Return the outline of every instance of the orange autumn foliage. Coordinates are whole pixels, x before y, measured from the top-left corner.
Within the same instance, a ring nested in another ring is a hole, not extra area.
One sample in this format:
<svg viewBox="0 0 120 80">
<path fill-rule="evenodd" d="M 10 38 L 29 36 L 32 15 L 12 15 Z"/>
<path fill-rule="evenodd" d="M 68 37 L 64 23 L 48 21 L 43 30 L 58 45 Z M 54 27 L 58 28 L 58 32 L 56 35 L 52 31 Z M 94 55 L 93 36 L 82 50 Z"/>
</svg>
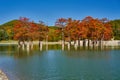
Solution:
<svg viewBox="0 0 120 80">
<path fill-rule="evenodd" d="M 33 40 L 38 39 L 43 35 L 45 34 L 45 31 L 47 31 L 47 27 L 46 27 L 42 24 L 37 24 L 32 21 L 31 23 L 28 18 L 23 18 L 25 17 L 21 18 L 20 17 L 19 23 L 18 21 L 14 27 L 14 39 L 19 40 L 17 39 L 25 40 L 32 39 Z"/>
<path fill-rule="evenodd" d="M 79 21 L 81 20 L 74 20 L 70 18 L 66 19 L 58 19 L 58 22 L 60 22 L 59 25 L 64 25 L 64 29 L 65 37 L 68 38 L 68 37 L 72 39 L 73 40 L 78 40 L 79 38 L 82 39 L 98 40 L 110 40 L 112 37 L 112 33 L 113 35 L 112 30 L 111 25 L 110 25 L 108 20 L 105 18 L 101 20 L 100 20 L 97 18 L 92 18 L 91 16 L 87 16 L 89 17 L 85 17 L 83 20 Z M 61 32 L 63 31 L 59 29 L 59 30 L 56 31 L 59 32 L 60 35 L 60 31 Z"/>
</svg>

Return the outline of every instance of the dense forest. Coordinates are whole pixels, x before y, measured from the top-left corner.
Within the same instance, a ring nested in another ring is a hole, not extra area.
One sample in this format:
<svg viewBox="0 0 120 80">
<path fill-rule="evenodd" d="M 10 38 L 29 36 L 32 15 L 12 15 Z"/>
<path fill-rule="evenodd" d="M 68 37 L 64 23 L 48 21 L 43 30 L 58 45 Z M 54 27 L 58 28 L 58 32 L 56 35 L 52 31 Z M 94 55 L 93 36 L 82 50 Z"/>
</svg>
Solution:
<svg viewBox="0 0 120 80">
<path fill-rule="evenodd" d="M 5 40 L 38 40 L 43 41 L 47 39 L 49 41 L 58 41 L 62 40 L 69 41 L 82 40 L 86 39 L 95 40 L 112 40 L 110 39 L 120 40 L 120 20 L 109 20 L 105 18 L 100 19 L 91 17 L 92 16 L 87 16 L 89 17 L 86 17 L 82 20 L 75 20 L 71 18 L 60 18 L 56 20 L 55 25 L 56 26 L 49 26 L 44 23 L 45 22 L 39 21 L 39 23 L 35 23 L 34 21 L 30 21 L 30 19 L 25 17 L 21 17 L 17 20 L 13 20 L 1 25 L 0 26 L 0 41 Z"/>
</svg>

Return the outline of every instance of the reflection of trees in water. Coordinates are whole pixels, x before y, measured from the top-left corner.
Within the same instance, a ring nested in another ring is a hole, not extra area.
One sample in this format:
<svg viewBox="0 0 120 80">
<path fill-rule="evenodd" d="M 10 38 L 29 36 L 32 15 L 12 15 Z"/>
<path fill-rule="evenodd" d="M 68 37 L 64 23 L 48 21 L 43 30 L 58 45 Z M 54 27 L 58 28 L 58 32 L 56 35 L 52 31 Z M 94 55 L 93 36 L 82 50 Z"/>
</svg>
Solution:
<svg viewBox="0 0 120 80">
<path fill-rule="evenodd" d="M 78 50 L 75 50 L 73 45 L 72 47 L 71 45 L 71 50 L 69 50 L 68 51 L 67 46 L 65 46 L 65 50 L 63 51 L 63 55 L 67 55 L 66 56 L 70 57 L 74 57 L 78 58 L 76 57 L 87 58 L 93 58 L 100 59 L 98 58 L 110 59 L 108 58 L 112 56 L 110 55 L 109 50 L 110 52 L 113 48 L 113 50 L 118 49 L 120 49 L 120 47 L 106 47 L 102 48 L 94 47 L 95 48 L 89 47 L 90 48 L 86 47 L 78 47 Z M 46 45 L 43 45 L 43 49 L 44 50 L 40 51 L 38 45 L 34 45 L 33 49 L 28 49 L 28 51 L 25 47 L 24 51 L 22 48 L 19 48 L 15 45 L 3 45 L 5 46 L 0 46 L 0 53 L 1 55 L 14 56 L 16 58 L 23 58 L 35 55 L 38 54 L 36 55 L 40 56 L 42 55 L 45 50 L 46 52 Z M 61 50 L 61 45 L 48 45 L 48 50 Z M 65 51 L 65 54 L 64 53 Z"/>
<path fill-rule="evenodd" d="M 9 45 L 0 45 L 0 51 L 11 51 L 15 50 L 16 46 L 12 45 L 13 46 Z"/>
<path fill-rule="evenodd" d="M 109 50 L 102 50 L 104 51 L 98 50 L 80 50 L 76 51 L 73 50 L 69 51 L 65 51 L 65 54 L 64 55 L 68 57 L 76 58 L 80 58 L 83 59 L 81 58 L 92 59 L 102 59 L 100 58 L 104 59 L 108 59 L 112 56 L 109 54 Z"/>
<path fill-rule="evenodd" d="M 14 53 L 14 57 L 17 58 L 24 58 L 36 55 L 41 56 L 42 55 L 42 51 L 39 51 L 39 47 L 38 49 L 36 45 L 32 48 L 34 49 L 29 48 L 31 49 L 24 48 L 26 49 L 18 48 L 18 50 Z"/>
<path fill-rule="evenodd" d="M 0 54 L 11 56 L 14 51 L 16 50 L 16 46 L 12 45 L 13 46 L 9 45 L 0 45 Z"/>
<path fill-rule="evenodd" d="M 47 45 L 43 44 L 42 49 L 42 50 L 39 49 L 38 45 L 35 45 L 37 50 L 44 51 L 47 50 L 61 50 L 61 45 L 57 44 L 59 45 L 55 44 L 57 45 Z"/>
<path fill-rule="evenodd" d="M 48 45 L 48 49 L 53 49 L 54 50 L 61 49 L 61 45 Z"/>
<path fill-rule="evenodd" d="M 62 54 L 68 57 L 79 58 L 95 59 L 102 59 L 100 58 L 104 59 L 108 59 L 112 56 L 111 55 L 109 52 L 112 50 L 111 47 L 106 47 L 102 48 L 102 49 L 97 47 L 95 48 L 80 47 L 78 48 L 80 49 L 76 50 L 74 48 L 74 45 L 69 52 L 69 49 L 68 51 L 66 46 L 66 48 L 65 52 L 64 50 Z M 29 51 L 26 50 L 28 49 L 22 50 L 24 49 L 20 48 L 14 53 L 14 57 L 17 58 L 23 58 L 36 55 L 40 56 L 44 54 L 44 51 L 46 51 L 46 45 L 43 46 L 43 50 L 41 52 L 39 49 L 38 45 L 34 45 L 34 48 L 33 49 L 29 49 Z M 52 50 L 50 49 L 55 50 L 61 50 L 61 45 L 48 45 L 48 50 Z M 120 48 L 115 48 L 118 49 Z"/>
<path fill-rule="evenodd" d="M 23 50 L 22 48 L 18 48 L 18 50 L 14 53 L 14 57 L 17 58 L 22 58 L 30 56 L 34 55 L 33 54 L 32 50 L 26 51 L 28 50 Z"/>
</svg>

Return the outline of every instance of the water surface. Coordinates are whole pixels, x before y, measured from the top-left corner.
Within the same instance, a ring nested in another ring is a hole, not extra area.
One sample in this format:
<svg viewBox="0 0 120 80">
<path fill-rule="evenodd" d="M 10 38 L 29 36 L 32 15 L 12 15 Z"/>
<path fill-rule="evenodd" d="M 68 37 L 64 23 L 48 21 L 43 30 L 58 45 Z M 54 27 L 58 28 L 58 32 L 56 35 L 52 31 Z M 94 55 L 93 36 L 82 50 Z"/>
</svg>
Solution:
<svg viewBox="0 0 120 80">
<path fill-rule="evenodd" d="M 41 52 L 37 46 L 34 46 L 34 49 L 29 51 L 16 48 L 18 47 L 14 45 L 5 45 L 7 46 L 0 45 L 0 69 L 1 69 L 6 73 L 10 80 L 120 80 L 120 49 L 117 49 L 105 48 L 101 50 L 97 49 L 86 49 L 82 48 L 78 50 L 75 50 L 73 47 L 69 52 L 66 48 L 63 52 L 60 48 L 62 48 L 58 45 L 54 46 L 50 46 L 48 47 L 49 49 L 47 50 L 46 51 L 44 47 L 42 51 Z"/>
</svg>

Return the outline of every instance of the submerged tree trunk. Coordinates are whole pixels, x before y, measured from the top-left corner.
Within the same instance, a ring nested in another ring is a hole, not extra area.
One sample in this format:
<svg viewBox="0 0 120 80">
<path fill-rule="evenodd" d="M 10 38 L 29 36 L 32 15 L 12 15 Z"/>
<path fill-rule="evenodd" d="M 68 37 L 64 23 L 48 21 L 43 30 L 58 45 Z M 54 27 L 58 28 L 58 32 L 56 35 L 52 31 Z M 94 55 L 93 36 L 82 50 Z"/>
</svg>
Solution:
<svg viewBox="0 0 120 80">
<path fill-rule="evenodd" d="M 99 40 L 99 45 L 97 46 L 101 47 L 102 45 L 102 40 Z"/>
<path fill-rule="evenodd" d="M 46 50 L 48 50 L 48 34 L 46 37 Z"/>
<path fill-rule="evenodd" d="M 88 49 L 90 46 L 90 40 L 88 38 Z"/>
<path fill-rule="evenodd" d="M 102 48 L 103 46 L 104 35 L 102 33 L 102 35 L 99 41 L 99 47 Z"/>
<path fill-rule="evenodd" d="M 83 39 L 83 47 L 86 47 L 86 41 L 87 40 Z"/>
<path fill-rule="evenodd" d="M 76 40 L 74 40 L 74 46 L 76 44 Z"/>
<path fill-rule="evenodd" d="M 69 43 L 71 47 L 71 37 L 69 37 Z"/>
<path fill-rule="evenodd" d="M 30 46 L 30 49 L 33 49 L 33 40 L 30 40 L 30 44 L 29 42 Z"/>
<path fill-rule="evenodd" d="M 64 42 L 62 40 L 62 50 L 64 50 Z"/>
<path fill-rule="evenodd" d="M 75 50 L 77 50 L 78 46 L 76 43 L 74 46 Z"/>
<path fill-rule="evenodd" d="M 68 43 L 68 50 L 70 50 L 70 43 Z"/>
<path fill-rule="evenodd" d="M 25 45 L 24 40 L 23 39 L 19 39 L 18 42 L 18 48 L 20 48 L 24 49 Z"/>
<path fill-rule="evenodd" d="M 68 50 L 70 50 L 71 44 L 71 37 L 69 36 L 68 48 Z"/>
<path fill-rule="evenodd" d="M 24 51 L 25 47 L 25 43 L 23 39 L 22 44 L 22 48 Z"/>
<path fill-rule="evenodd" d="M 99 48 L 102 49 L 103 47 L 103 40 L 101 40 L 103 39 L 99 40 Z"/>
<path fill-rule="evenodd" d="M 19 49 L 22 45 L 21 46 L 21 42 L 22 41 L 18 40 L 18 47 Z"/>
<path fill-rule="evenodd" d="M 97 41 L 98 40 L 93 40 L 93 49 L 96 47 Z"/>
<path fill-rule="evenodd" d="M 92 41 L 93 49 L 95 47 L 95 43 L 94 40 Z"/>
<path fill-rule="evenodd" d="M 30 44 L 28 40 L 26 44 L 27 52 L 29 52 L 30 48 Z"/>
<path fill-rule="evenodd" d="M 78 38 L 78 45 L 80 48 L 80 38 Z"/>
<path fill-rule="evenodd" d="M 90 49 L 91 43 L 90 45 L 90 40 L 88 38 L 88 45 L 87 43 L 88 49 Z"/>
<path fill-rule="evenodd" d="M 38 45 L 40 49 L 40 47 L 41 43 L 40 39 Z"/>
</svg>

